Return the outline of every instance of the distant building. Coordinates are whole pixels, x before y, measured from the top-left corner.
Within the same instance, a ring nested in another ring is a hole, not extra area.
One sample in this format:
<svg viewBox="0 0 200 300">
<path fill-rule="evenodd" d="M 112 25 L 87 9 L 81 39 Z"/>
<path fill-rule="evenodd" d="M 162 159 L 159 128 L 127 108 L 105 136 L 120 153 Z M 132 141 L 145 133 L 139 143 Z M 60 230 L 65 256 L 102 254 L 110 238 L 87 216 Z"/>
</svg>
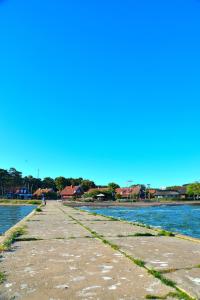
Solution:
<svg viewBox="0 0 200 300">
<path fill-rule="evenodd" d="M 187 186 L 181 186 L 177 191 L 179 192 L 181 200 L 182 199 L 186 199 L 188 197 L 187 190 Z"/>
<path fill-rule="evenodd" d="M 155 198 L 160 199 L 179 199 L 180 197 L 180 193 L 178 191 L 162 190 L 158 190 L 160 191 L 156 191 L 155 196 Z"/>
<path fill-rule="evenodd" d="M 21 199 L 32 199 L 32 195 L 27 188 L 23 187 L 22 188 L 18 188 L 15 192 L 14 194 L 14 198 Z"/>
<path fill-rule="evenodd" d="M 37 189 L 33 194 L 33 197 L 40 198 L 42 197 L 43 194 L 44 196 L 50 193 L 54 193 L 54 190 L 51 188 L 41 188 Z"/>
<path fill-rule="evenodd" d="M 82 196 L 84 192 L 82 188 L 80 186 L 76 186 L 70 185 L 72 186 L 66 186 L 60 193 L 60 195 L 62 199 L 66 199 L 76 197 L 80 197 Z"/>
<path fill-rule="evenodd" d="M 146 190 L 148 194 L 149 198 L 154 198 L 156 193 L 158 190 L 159 189 L 151 188 Z"/>
<path fill-rule="evenodd" d="M 123 198 L 128 198 L 139 197 L 141 196 L 142 188 L 139 184 L 138 186 L 136 186 L 128 188 L 129 187 L 122 188 L 118 188 L 115 190 L 116 194 L 120 195 Z"/>
</svg>

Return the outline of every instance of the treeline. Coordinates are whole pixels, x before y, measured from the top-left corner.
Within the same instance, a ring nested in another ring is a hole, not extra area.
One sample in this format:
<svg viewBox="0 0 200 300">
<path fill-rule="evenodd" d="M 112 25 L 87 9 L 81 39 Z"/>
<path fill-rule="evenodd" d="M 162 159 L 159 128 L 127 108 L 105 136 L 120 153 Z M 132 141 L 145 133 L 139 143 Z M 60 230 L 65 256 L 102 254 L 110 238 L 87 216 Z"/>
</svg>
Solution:
<svg viewBox="0 0 200 300">
<path fill-rule="evenodd" d="M 4 169 L 0 169 L 0 194 L 3 195 L 9 192 L 14 193 L 17 188 L 20 187 L 25 187 L 31 192 L 29 193 L 33 193 L 39 188 L 51 188 L 55 190 L 53 191 L 61 191 L 64 187 L 72 185 L 74 186 L 79 185 L 81 185 L 84 191 L 88 191 L 91 188 L 95 188 L 96 184 L 92 181 L 91 180 L 83 179 L 82 177 L 78 178 L 66 178 L 61 176 L 56 178 L 47 177 L 43 179 L 32 177 L 34 176 L 23 176 L 22 173 L 14 168 L 10 168 L 9 170 Z"/>
</svg>

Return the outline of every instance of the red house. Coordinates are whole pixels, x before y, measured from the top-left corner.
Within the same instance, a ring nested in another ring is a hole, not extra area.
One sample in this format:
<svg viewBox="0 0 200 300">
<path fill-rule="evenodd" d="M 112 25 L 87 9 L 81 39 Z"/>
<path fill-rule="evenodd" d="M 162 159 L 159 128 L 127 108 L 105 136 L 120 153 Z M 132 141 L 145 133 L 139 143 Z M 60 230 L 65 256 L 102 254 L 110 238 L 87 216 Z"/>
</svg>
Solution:
<svg viewBox="0 0 200 300">
<path fill-rule="evenodd" d="M 62 199 L 66 199 L 76 197 L 81 197 L 79 196 L 83 195 L 84 192 L 80 186 L 74 186 L 70 185 L 72 186 L 66 186 L 60 193 Z"/>
<path fill-rule="evenodd" d="M 141 192 L 141 186 L 138 185 L 138 186 L 127 188 L 129 187 L 125 188 L 118 188 L 115 190 L 116 194 L 122 195 L 120 196 L 123 198 L 130 198 L 137 195 L 138 196 Z"/>
</svg>

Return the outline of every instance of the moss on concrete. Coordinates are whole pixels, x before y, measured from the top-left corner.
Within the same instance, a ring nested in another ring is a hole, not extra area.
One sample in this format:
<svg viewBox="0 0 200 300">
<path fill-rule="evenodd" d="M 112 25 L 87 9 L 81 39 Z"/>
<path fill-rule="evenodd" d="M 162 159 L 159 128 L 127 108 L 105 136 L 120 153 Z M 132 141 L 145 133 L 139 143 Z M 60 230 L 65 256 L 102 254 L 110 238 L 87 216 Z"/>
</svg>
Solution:
<svg viewBox="0 0 200 300">
<path fill-rule="evenodd" d="M 4 272 L 0 272 L 0 284 L 1 284 L 6 280 L 6 276 Z"/>
<path fill-rule="evenodd" d="M 17 240 L 17 238 L 25 233 L 25 226 L 20 226 L 22 227 L 17 227 L 11 231 L 7 238 L 5 240 L 1 245 L 0 243 L 0 252 L 2 251 L 6 251 L 10 249 L 11 245 Z"/>
</svg>

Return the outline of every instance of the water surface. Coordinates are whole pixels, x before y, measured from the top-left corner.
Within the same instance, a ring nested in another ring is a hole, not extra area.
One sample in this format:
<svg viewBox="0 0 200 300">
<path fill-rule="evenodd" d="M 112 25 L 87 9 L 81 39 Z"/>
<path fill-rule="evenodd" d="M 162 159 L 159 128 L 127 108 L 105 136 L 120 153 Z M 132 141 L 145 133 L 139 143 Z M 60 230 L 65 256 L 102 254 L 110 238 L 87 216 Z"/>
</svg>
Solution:
<svg viewBox="0 0 200 300">
<path fill-rule="evenodd" d="M 87 207 L 85 206 L 81 208 L 90 212 L 94 212 L 113 217 L 125 220 L 151 225 L 155 227 L 160 227 L 167 230 L 198 238 L 200 238 L 200 206 L 194 205 L 180 205 L 176 206 L 163 205 L 159 206 L 139 207 L 109 207 L 105 208 L 91 207 Z"/>
<path fill-rule="evenodd" d="M 13 226 L 31 212 L 36 206 L 33 205 L 27 206 L 22 205 L 18 206 L 2 205 L 2 207 L 0 204 L 0 234 L 4 233 L 6 231 L 11 227 Z"/>
</svg>

